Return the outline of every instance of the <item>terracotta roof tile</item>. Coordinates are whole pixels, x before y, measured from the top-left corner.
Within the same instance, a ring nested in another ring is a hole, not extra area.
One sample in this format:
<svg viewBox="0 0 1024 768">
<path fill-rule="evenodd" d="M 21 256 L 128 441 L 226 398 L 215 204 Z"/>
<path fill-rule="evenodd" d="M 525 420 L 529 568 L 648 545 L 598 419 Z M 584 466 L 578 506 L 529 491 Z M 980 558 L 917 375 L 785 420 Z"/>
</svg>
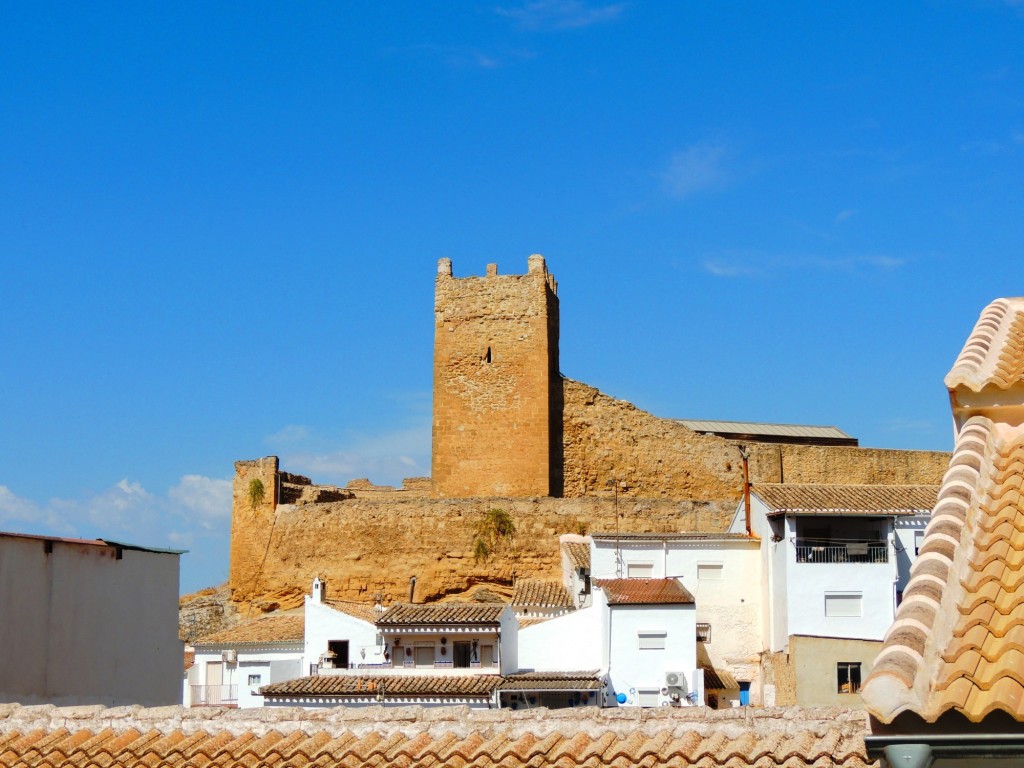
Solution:
<svg viewBox="0 0 1024 768">
<path fill-rule="evenodd" d="M 501 615 L 507 607 L 503 604 L 467 603 L 453 603 L 412 604 L 398 604 L 390 606 L 387 610 L 377 621 L 378 626 L 436 625 L 450 624 L 497 625 Z"/>
<path fill-rule="evenodd" d="M 292 642 L 302 641 L 304 637 L 304 619 L 302 615 L 281 615 L 256 619 L 239 624 L 234 627 L 209 634 L 194 641 L 193 646 L 217 645 L 215 646 Z"/>
<path fill-rule="evenodd" d="M 630 579 L 596 579 L 593 584 L 605 591 L 609 605 L 646 604 L 693 604 L 695 600 L 692 594 L 676 579 L 650 579 L 632 578 Z"/>
<path fill-rule="evenodd" d="M 871 765 L 864 750 L 864 717 L 840 710 L 750 710 L 741 714 L 694 708 L 649 711 L 584 709 L 567 712 L 508 711 L 467 712 L 464 708 L 339 708 L 315 712 L 285 709 L 217 711 L 164 708 L 158 711 L 123 708 L 99 711 L 87 718 L 65 718 L 61 709 L 39 708 L 0 710 L 0 764 L 29 768 L 58 765 L 85 766 L 129 765 L 210 767 L 223 765 L 357 768 L 388 765 L 410 768 L 484 766 L 496 768 L 606 768 L 610 766 L 719 766 L 771 768 L 778 766 L 864 768 Z"/>
<path fill-rule="evenodd" d="M 861 695 L 871 715 L 887 724 L 902 712 L 910 712 L 931 723 L 947 712 L 956 711 L 977 724 L 993 712 L 1004 712 L 1024 722 L 1024 512 L 1020 492 L 1024 479 L 1024 428 L 1015 412 L 1024 404 L 1024 298 L 996 301 L 985 310 L 947 379 L 958 429 L 954 451 L 900 607 Z M 976 394 L 983 389 L 1002 392 L 997 402 Z"/>
<path fill-rule="evenodd" d="M 382 615 L 383 611 L 376 608 L 374 604 L 328 599 L 324 599 L 323 603 L 327 605 L 333 609 L 351 616 L 374 624 Z"/>
<path fill-rule="evenodd" d="M 1009 298 L 995 300 L 984 310 L 955 363 L 945 380 L 946 386 L 951 390 L 964 387 L 976 393 L 987 387 L 1004 390 L 1022 381 L 1024 374 L 1024 298 Z"/>
<path fill-rule="evenodd" d="M 521 579 L 516 582 L 515 589 L 511 602 L 514 606 L 534 606 L 574 608 L 572 599 L 567 589 L 561 582 L 530 579 Z"/>
<path fill-rule="evenodd" d="M 561 548 L 573 568 L 578 569 L 590 570 L 590 543 L 573 541 L 561 542 Z"/>
<path fill-rule="evenodd" d="M 501 676 L 492 674 L 468 674 L 416 675 L 398 674 L 356 675 L 348 674 L 310 676 L 268 685 L 260 688 L 261 694 L 268 697 L 285 696 L 332 696 L 359 697 L 374 696 L 383 691 L 386 695 L 405 696 L 486 696 L 493 692 L 501 682 Z"/>
<path fill-rule="evenodd" d="M 595 690 L 600 689 L 602 684 L 596 670 L 587 672 L 539 672 L 519 673 L 505 676 L 500 680 L 499 690 L 527 690 L 531 691 L 546 690 Z"/>
<path fill-rule="evenodd" d="M 768 514 L 824 515 L 901 515 L 929 513 L 936 502 L 939 486 L 903 485 L 778 484 L 774 483 L 761 483 L 752 486 L 752 491 L 774 511 Z"/>
</svg>

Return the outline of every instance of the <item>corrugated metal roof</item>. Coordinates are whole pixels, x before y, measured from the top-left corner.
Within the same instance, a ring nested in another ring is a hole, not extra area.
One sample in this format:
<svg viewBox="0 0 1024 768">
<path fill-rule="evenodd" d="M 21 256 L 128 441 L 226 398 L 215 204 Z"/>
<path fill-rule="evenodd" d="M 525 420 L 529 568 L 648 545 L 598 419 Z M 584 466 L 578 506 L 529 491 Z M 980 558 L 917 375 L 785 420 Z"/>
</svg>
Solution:
<svg viewBox="0 0 1024 768">
<path fill-rule="evenodd" d="M 850 445 L 857 445 L 858 440 L 834 426 L 820 425 L 807 425 L 711 420 L 677 419 L 675 421 L 696 432 L 713 434 L 734 439 L 744 438 L 769 442 L 790 442 Z"/>
</svg>

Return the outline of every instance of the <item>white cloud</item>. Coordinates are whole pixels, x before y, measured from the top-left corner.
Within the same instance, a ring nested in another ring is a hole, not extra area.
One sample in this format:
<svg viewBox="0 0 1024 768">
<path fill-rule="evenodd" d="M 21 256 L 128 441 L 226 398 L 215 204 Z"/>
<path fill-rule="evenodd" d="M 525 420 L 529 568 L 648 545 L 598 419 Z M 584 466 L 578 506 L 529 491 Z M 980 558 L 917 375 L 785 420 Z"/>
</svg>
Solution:
<svg viewBox="0 0 1024 768">
<path fill-rule="evenodd" d="M 718 277 L 731 277 L 748 276 L 757 274 L 758 270 L 745 266 L 720 260 L 709 260 L 704 262 L 703 266 L 706 271 Z"/>
<path fill-rule="evenodd" d="M 781 255 L 752 252 L 729 253 L 706 257 L 701 265 L 704 270 L 717 277 L 729 278 L 746 277 L 796 271 L 814 272 L 859 272 L 872 269 L 890 271 L 900 268 L 907 263 L 907 259 L 885 255 L 868 254 L 840 257 L 809 255 Z"/>
<path fill-rule="evenodd" d="M 17 496 L 5 485 L 0 485 L 0 521 L 34 521 L 42 519 L 42 512 L 37 504 Z"/>
<path fill-rule="evenodd" d="M 699 143 L 673 153 L 666 169 L 661 174 L 663 185 L 668 194 L 678 199 L 684 199 L 699 193 L 719 190 L 728 184 L 728 176 L 723 165 L 727 153 L 724 145 L 713 143 Z"/>
<path fill-rule="evenodd" d="M 429 475 L 431 436 L 429 420 L 415 427 L 372 434 L 351 433 L 340 438 L 330 438 L 308 431 L 302 440 L 276 443 L 273 436 L 265 440 L 280 457 L 284 470 L 309 476 L 317 483 L 345 484 L 352 479 L 365 477 L 378 484 L 398 485 L 404 477 Z"/>
<path fill-rule="evenodd" d="M 188 516 L 195 520 L 202 526 L 207 529 L 230 519 L 232 498 L 232 484 L 230 480 L 211 478 L 195 474 L 183 476 L 177 485 L 169 489 L 168 498 L 190 513 Z"/>
<path fill-rule="evenodd" d="M 516 21 L 520 27 L 533 30 L 552 30 L 580 28 L 613 21 L 620 16 L 625 7 L 625 3 L 619 3 L 595 5 L 578 0 L 530 0 L 517 7 L 499 7 L 495 9 L 496 13 Z"/>
</svg>

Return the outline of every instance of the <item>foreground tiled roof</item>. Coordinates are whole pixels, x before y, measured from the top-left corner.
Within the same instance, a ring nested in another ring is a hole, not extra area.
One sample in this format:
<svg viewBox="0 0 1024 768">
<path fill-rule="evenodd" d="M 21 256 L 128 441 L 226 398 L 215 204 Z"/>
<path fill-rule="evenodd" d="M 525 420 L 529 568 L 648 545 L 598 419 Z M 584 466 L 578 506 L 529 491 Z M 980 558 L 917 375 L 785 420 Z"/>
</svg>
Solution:
<svg viewBox="0 0 1024 768">
<path fill-rule="evenodd" d="M 271 616 L 252 620 L 202 637 L 193 642 L 194 646 L 252 645 L 269 643 L 300 642 L 304 640 L 304 620 L 302 615 L 286 615 L 282 616 Z"/>
<path fill-rule="evenodd" d="M 633 578 L 629 579 L 594 579 L 594 585 L 604 590 L 609 605 L 650 604 L 693 604 L 695 601 L 693 596 L 678 580 L 669 578 Z"/>
<path fill-rule="evenodd" d="M 947 387 L 951 390 L 963 387 L 976 393 L 985 388 L 1005 390 L 1024 380 L 1024 298 L 1008 298 L 995 300 L 983 312 L 945 381 Z"/>
<path fill-rule="evenodd" d="M 930 511 L 936 502 L 939 486 L 927 485 L 864 485 L 760 483 L 752 486 L 752 491 L 774 511 L 768 514 L 827 515 L 873 515 L 877 514 L 894 515 L 924 514 Z"/>
<path fill-rule="evenodd" d="M 570 564 L 575 569 L 584 569 L 589 571 L 590 567 L 590 548 L 589 543 L 573 541 L 561 542 L 561 548 L 565 553 Z"/>
<path fill-rule="evenodd" d="M 451 603 L 412 604 L 393 604 L 376 622 L 381 626 L 431 625 L 448 624 L 478 624 L 497 625 L 506 605 L 500 604 L 472 603 Z"/>
<path fill-rule="evenodd" d="M 864 715 L 846 710 L 755 709 L 657 708 L 649 711 L 596 709 L 468 711 L 464 708 L 377 707 L 353 708 L 343 707 L 307 712 L 292 708 L 245 710 L 167 707 L 158 709 L 81 707 L 61 709 L 0 704 L 0 765 L 29 767 L 62 765 L 85 766 L 137 765 L 200 768 L 271 765 L 293 768 L 395 766 L 406 768 L 467 768 L 629 768 L 633 766 L 799 768 L 862 768 L 871 765 L 864 750 Z"/>
<path fill-rule="evenodd" d="M 426 675 L 394 674 L 357 675 L 342 674 L 310 676 L 264 686 L 260 690 L 261 694 L 268 697 L 283 696 L 362 696 L 373 695 L 382 691 L 389 695 L 400 696 L 487 696 L 497 688 L 501 681 L 500 675 L 484 674 L 460 674 Z"/>
<path fill-rule="evenodd" d="M 511 602 L 514 606 L 532 606 L 573 608 L 573 601 L 566 587 L 561 582 L 530 579 L 519 579 L 515 585 L 515 589 Z"/>
<path fill-rule="evenodd" d="M 872 717 L 889 724 L 902 713 L 910 713 L 930 723 L 948 713 L 956 712 L 976 724 L 992 713 L 1007 713 L 1018 721 L 1024 721 L 1024 426 L 1019 422 L 1024 393 L 1019 374 L 1024 324 L 1008 318 L 1004 310 L 1024 300 L 998 300 L 985 311 L 946 381 L 955 387 L 951 399 L 958 428 L 954 451 L 902 602 L 861 695 Z M 976 393 L 989 385 L 1004 391 L 997 400 Z"/>
</svg>

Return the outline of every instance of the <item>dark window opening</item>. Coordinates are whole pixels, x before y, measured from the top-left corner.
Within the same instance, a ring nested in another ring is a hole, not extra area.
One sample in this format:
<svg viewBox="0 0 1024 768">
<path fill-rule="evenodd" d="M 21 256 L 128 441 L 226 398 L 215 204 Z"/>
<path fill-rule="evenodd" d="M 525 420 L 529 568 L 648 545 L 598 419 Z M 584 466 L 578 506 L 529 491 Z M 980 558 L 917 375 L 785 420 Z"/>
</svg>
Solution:
<svg viewBox="0 0 1024 768">
<path fill-rule="evenodd" d="M 471 659 L 471 643 L 467 641 L 457 641 L 453 643 L 453 667 L 458 668 L 469 668 Z"/>
<path fill-rule="evenodd" d="M 488 347 L 484 356 L 483 361 L 488 364 L 492 362 L 492 352 L 491 347 Z"/>
<path fill-rule="evenodd" d="M 861 689 L 861 662 L 837 662 L 837 689 L 838 693 L 845 694 L 859 693 Z"/>
<path fill-rule="evenodd" d="M 333 664 L 334 668 L 347 668 L 349 665 L 349 642 L 346 640 L 333 640 L 328 642 L 328 656 Z"/>
</svg>

